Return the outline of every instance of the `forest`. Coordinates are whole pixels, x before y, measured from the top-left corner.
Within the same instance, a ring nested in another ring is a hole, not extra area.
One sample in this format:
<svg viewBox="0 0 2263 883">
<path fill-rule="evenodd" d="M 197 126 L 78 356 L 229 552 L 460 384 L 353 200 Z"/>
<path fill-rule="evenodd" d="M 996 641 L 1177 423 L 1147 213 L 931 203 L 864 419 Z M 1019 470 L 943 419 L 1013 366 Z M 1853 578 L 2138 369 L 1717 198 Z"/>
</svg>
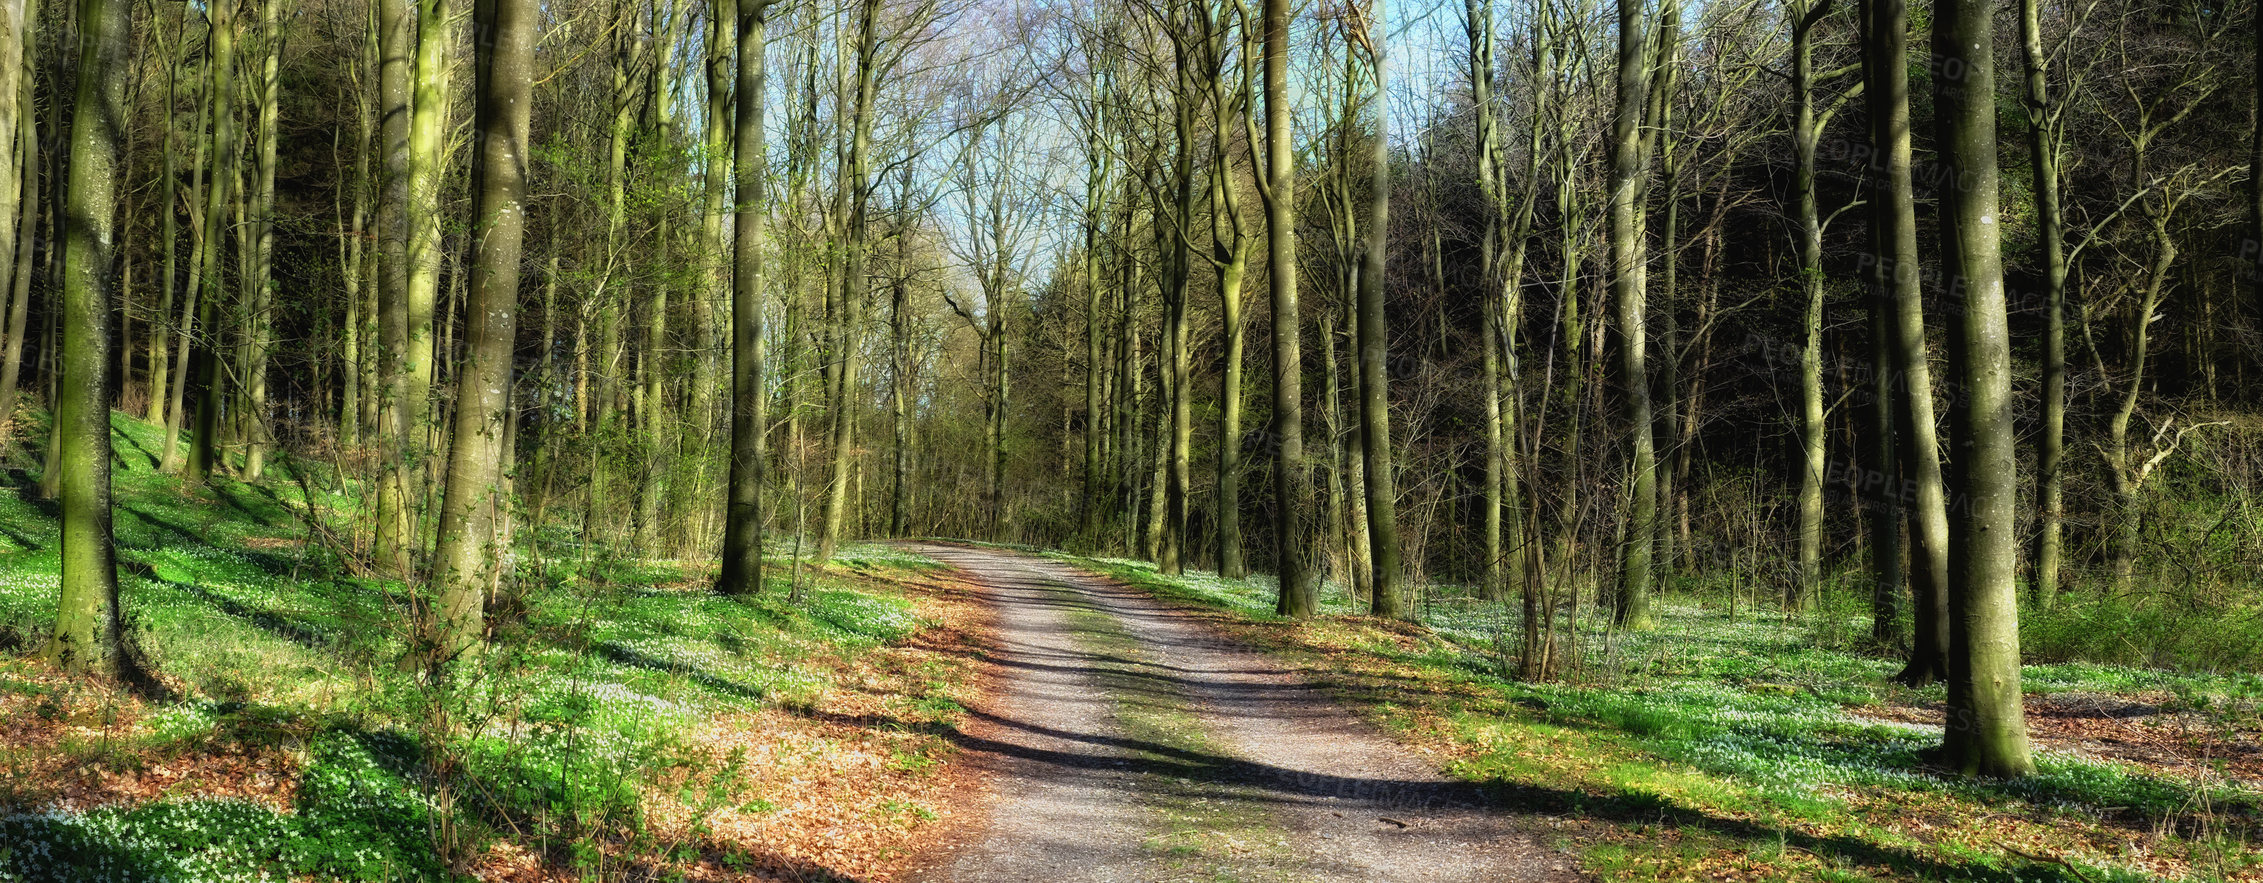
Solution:
<svg viewBox="0 0 2263 883">
<path fill-rule="evenodd" d="M 0 769 L 0 880 L 424 880 L 1622 879 L 2263 880 L 2263 256 L 2263 11 L 2191 0 L 243 0 L 0 0 Z"/>
</svg>

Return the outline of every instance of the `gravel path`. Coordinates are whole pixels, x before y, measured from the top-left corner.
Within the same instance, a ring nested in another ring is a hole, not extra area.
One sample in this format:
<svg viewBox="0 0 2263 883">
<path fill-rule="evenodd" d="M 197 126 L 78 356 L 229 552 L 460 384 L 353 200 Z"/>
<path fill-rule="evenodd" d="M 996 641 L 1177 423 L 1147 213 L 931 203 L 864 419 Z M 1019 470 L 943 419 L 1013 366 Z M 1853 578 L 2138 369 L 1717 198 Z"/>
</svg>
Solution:
<svg viewBox="0 0 2263 883">
<path fill-rule="evenodd" d="M 998 621 L 997 691 L 988 706 L 976 709 L 962 748 L 989 788 L 987 821 L 938 853 L 914 879 L 941 881 L 1506 881 L 1573 880 L 1563 857 L 1539 846 L 1473 788 L 1451 780 L 1296 677 L 1145 594 L 1041 557 L 932 544 L 918 551 L 966 572 L 989 593 Z"/>
</svg>

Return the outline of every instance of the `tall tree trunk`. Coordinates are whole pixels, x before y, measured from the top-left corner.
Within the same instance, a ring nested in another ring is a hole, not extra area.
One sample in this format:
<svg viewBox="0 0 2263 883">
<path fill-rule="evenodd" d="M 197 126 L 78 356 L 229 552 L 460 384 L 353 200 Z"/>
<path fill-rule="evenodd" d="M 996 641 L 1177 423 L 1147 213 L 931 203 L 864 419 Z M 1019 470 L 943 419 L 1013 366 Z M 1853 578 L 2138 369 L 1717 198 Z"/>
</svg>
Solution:
<svg viewBox="0 0 2263 883">
<path fill-rule="evenodd" d="M 1796 4 L 1792 50 L 1793 88 L 1796 106 L 1792 135 L 1797 159 L 1793 182 L 1797 227 L 1799 271 L 1805 306 L 1803 329 L 1805 337 L 1800 359 L 1800 478 L 1797 502 L 1798 515 L 1796 572 L 1785 599 L 1787 609 L 1809 609 L 1819 597 L 1822 576 L 1821 550 L 1824 510 L 1825 411 L 1822 386 L 1822 341 L 1825 288 L 1822 264 L 1822 222 L 1816 197 L 1816 155 L 1824 125 L 1816 112 L 1814 96 L 1813 39 L 1815 27 L 1830 7 L 1830 0 Z"/>
<path fill-rule="evenodd" d="M 637 532 L 639 548 L 652 549 L 658 545 L 663 502 L 668 501 L 685 448 L 677 440 L 684 415 L 669 405 L 669 380 L 677 374 L 668 346 L 670 309 L 675 277 L 673 257 L 675 210 L 671 200 L 655 205 L 654 259 L 655 273 L 647 301 L 641 368 L 640 446 L 646 453 L 646 465 L 637 488 Z M 647 91 L 646 113 L 664 152 L 675 150 L 671 77 L 676 44 L 677 0 L 655 0 L 648 12 L 653 24 L 652 85 Z"/>
<path fill-rule="evenodd" d="M 534 60 L 534 32 L 540 13 L 536 0 L 477 0 L 474 15 L 479 41 L 475 115 L 479 153 L 473 217 L 474 253 L 471 286 L 465 310 L 465 362 L 456 373 L 456 408 L 431 580 L 440 607 L 427 640 L 435 670 L 476 651 L 483 641 L 485 595 L 501 556 L 497 518 L 505 506 L 505 451 L 509 443 L 512 373 L 523 240 Z"/>
<path fill-rule="evenodd" d="M 262 59 L 258 125 L 259 148 L 254 172 L 256 184 L 247 233 L 250 237 L 251 264 L 245 285 L 248 313 L 245 346 L 248 369 L 245 376 L 246 480 L 257 481 L 263 475 L 268 438 L 267 415 L 269 350 L 273 333 L 274 295 L 271 287 L 275 238 L 275 186 L 280 90 L 279 69 L 284 37 L 280 24 L 282 0 L 263 0 L 261 15 Z"/>
<path fill-rule="evenodd" d="M 1645 34 L 1642 0 L 1618 0 L 1618 65 L 1611 159 L 1610 222 L 1613 296 L 1621 348 L 1619 369 L 1631 450 L 1628 466 L 1629 482 L 1616 615 L 1618 623 L 1632 630 L 1653 627 L 1650 602 L 1656 523 L 1656 467 L 1646 348 L 1646 260 L 1640 196 L 1646 163 L 1642 148 L 1651 58 Z"/>
<path fill-rule="evenodd" d="M 1660 56 L 1652 99 L 1656 114 L 1661 202 L 1659 272 L 1654 295 L 1662 318 L 1659 367 L 1656 387 L 1662 400 L 1656 403 L 1657 424 L 1655 438 L 1665 447 L 1664 460 L 1657 468 L 1657 498 L 1661 522 L 1656 531 L 1657 549 L 1653 565 L 1660 585 L 1670 585 L 1680 559 L 1676 532 L 1671 520 L 1676 498 L 1676 470 L 1673 461 L 1679 457 L 1681 432 L 1681 362 L 1683 354 L 1679 322 L 1679 237 L 1681 169 L 1676 147 L 1674 110 L 1679 81 L 1680 5 L 1674 0 L 1666 0 L 1660 10 Z M 1724 160 L 1733 164 L 1734 150 Z"/>
<path fill-rule="evenodd" d="M 408 498 L 408 435 L 410 403 L 404 400 L 409 363 L 409 232 L 411 224 L 411 145 L 414 71 L 416 60 L 417 0 L 375 0 L 379 8 L 375 22 L 379 42 L 377 93 L 380 123 L 381 193 L 377 201 L 378 301 L 381 314 L 378 399 L 379 485 L 375 556 L 379 562 L 405 578 L 410 574 L 410 502 Z"/>
<path fill-rule="evenodd" d="M 1172 96 L 1172 111 L 1176 140 L 1167 179 L 1171 197 L 1168 219 L 1159 217 L 1154 231 L 1159 260 L 1163 267 L 1162 291 L 1164 298 L 1163 337 L 1161 350 L 1166 421 L 1163 439 L 1166 445 L 1165 524 L 1157 562 L 1160 573 L 1180 574 L 1188 537 L 1191 469 L 1191 359 L 1189 353 L 1192 242 L 1189 233 L 1195 214 L 1194 157 L 1199 137 L 1194 120 L 1195 106 L 1202 100 L 1192 79 L 1193 55 L 1179 58 Z M 1165 26 L 1186 29 L 1184 21 L 1172 21 Z"/>
<path fill-rule="evenodd" d="M 909 517 L 908 496 L 912 488 L 911 464 L 912 398 L 914 391 L 910 373 L 913 359 L 911 338 L 910 291 L 909 280 L 899 276 L 890 287 L 891 293 L 890 325 L 892 438 L 889 516 L 887 534 L 893 538 L 909 535 Z M 897 269 L 902 273 L 909 262 L 909 237 L 897 235 Z"/>
<path fill-rule="evenodd" d="M 762 497 L 766 480 L 766 391 L 764 377 L 763 299 L 765 283 L 766 144 L 764 118 L 768 0 L 718 0 L 718 13 L 737 16 L 733 172 L 737 191 L 733 221 L 732 372 L 732 439 L 727 517 L 718 592 L 752 596 L 763 589 L 764 502 Z"/>
<path fill-rule="evenodd" d="M 19 228 L 19 212 L 26 203 L 36 200 L 36 177 L 23 177 L 36 167 L 38 149 L 35 132 L 27 125 L 38 115 L 30 96 L 26 46 L 31 34 L 27 0 L 0 0 L 0 261 L 10 262 L 0 276 L 0 317 L 5 317 L 4 342 L 0 342 L 0 358 L 5 358 L 4 380 L 0 380 L 0 422 L 12 417 L 25 320 L 18 319 L 18 306 L 13 287 L 6 284 L 12 275 L 29 278 L 28 261 L 18 270 L 13 259 L 18 254 L 19 238 L 27 245 L 33 238 L 28 222 Z M 28 297 L 22 308 L 28 310 Z"/>
<path fill-rule="evenodd" d="M 1530 680 L 1546 679 L 1552 667 L 1540 629 L 1541 585 L 1523 483 L 1522 424 L 1523 420 L 1520 336 L 1523 320 L 1523 269 L 1538 196 L 1546 90 L 1532 88 L 1522 189 L 1512 210 L 1496 115 L 1492 112 L 1497 42 L 1490 0 L 1467 0 L 1465 7 L 1479 136 L 1479 176 L 1494 209 L 1485 253 L 1489 281 L 1501 287 L 1498 299 L 1488 298 L 1487 358 L 1488 463 L 1486 529 L 1486 588 L 1490 600 L 1500 600 L 1512 579 L 1520 589 L 1522 608 L 1520 677 Z M 1550 77 L 1554 57 L 1542 23 L 1534 24 L 1534 71 Z M 1497 228 L 1504 216 L 1508 222 L 1504 232 Z"/>
<path fill-rule="evenodd" d="M 1948 704 L 1942 759 L 1947 766 L 1969 775 L 2020 776 L 2033 772 L 2022 707 L 2016 580 L 2018 566 L 2016 441 L 2012 419 L 2010 336 L 2001 264 L 1992 15 L 1994 4 L 1975 0 L 1945 0 L 1936 13 L 1933 56 L 1937 71 L 1964 70 L 1964 76 L 1942 75 L 1934 80 L 1940 150 L 1952 177 L 1942 196 L 1943 275 L 1963 282 L 1963 315 L 1957 319 L 1955 358 L 1963 391 L 1953 435 L 1958 505 L 1953 534 Z"/>
<path fill-rule="evenodd" d="M 1893 248 L 1877 204 L 1884 201 L 1874 199 L 1869 245 L 1870 255 L 1863 280 L 1868 290 L 1871 366 L 1865 430 L 1870 434 L 1861 452 L 1870 465 L 1857 476 L 1853 490 L 1862 505 L 1868 536 L 1871 576 L 1871 640 L 1879 649 L 1899 648 L 1903 641 L 1900 600 L 1905 578 L 1904 507 L 1895 398 L 1900 389 L 1893 367 L 1895 323 L 1895 280 L 1890 276 L 1890 262 L 1881 258 Z M 1883 88 L 1877 46 L 1881 24 L 1876 18 L 1887 0 L 1857 0 L 1862 50 L 1861 64 L 1866 88 Z M 1873 96 L 1869 132 L 1875 158 L 1893 135 L 1880 129 L 1886 121 L 1875 112 L 1883 103 Z"/>
<path fill-rule="evenodd" d="M 230 208 L 233 204 L 241 146 L 234 119 L 236 102 L 234 3 L 219 2 L 208 4 L 209 32 L 208 59 L 212 83 L 207 98 L 212 116 L 213 165 L 204 208 L 204 242 L 199 273 L 198 323 L 206 330 L 206 345 L 195 347 L 200 399 L 186 467 L 187 480 L 196 483 L 208 481 L 219 458 L 220 413 L 226 400 L 226 382 L 222 371 L 219 302 L 224 293 L 223 252 Z"/>
<path fill-rule="evenodd" d="M 193 334 L 199 321 L 204 290 L 204 258 L 209 238 L 201 209 L 204 203 L 209 169 L 206 161 L 211 151 L 212 119 L 216 107 L 211 99 L 209 70 L 197 77 L 198 110 L 193 137 L 195 144 L 189 169 L 190 185 L 185 207 L 189 221 L 190 253 L 180 285 L 184 294 L 173 346 L 169 399 L 165 411 L 164 442 L 160 470 L 173 474 L 186 469 L 186 458 L 179 435 L 187 427 L 186 394 L 197 349 Z M 183 30 L 188 13 L 184 10 Z"/>
<path fill-rule="evenodd" d="M 111 460 L 108 380 L 111 319 L 110 276 L 115 245 L 114 215 L 119 159 L 126 133 L 125 69 L 130 62 L 131 5 L 123 0 L 79 0 L 78 85 L 71 129 L 68 186 L 63 221 L 64 274 L 59 304 L 62 316 L 61 393 L 56 416 L 60 445 L 61 509 L 60 591 L 56 625 L 42 655 L 68 670 L 116 677 L 124 663 L 121 647 L 121 616 L 111 520 Z"/>
<path fill-rule="evenodd" d="M 855 67 L 848 151 L 842 174 L 846 187 L 847 212 L 838 311 L 834 328 L 834 375 L 829 394 L 830 445 L 827 484 L 817 554 L 820 561 L 830 560 L 844 532 L 850 483 L 854 469 L 855 391 L 859 364 L 858 343 L 863 305 L 866 295 L 866 257 L 870 184 L 869 160 L 874 122 L 879 56 L 880 0 L 861 0 L 854 50 Z"/>
<path fill-rule="evenodd" d="M 1317 569 L 1314 557 L 1315 509 L 1313 477 L 1303 449 L 1300 326 L 1297 285 L 1295 156 L 1288 89 L 1289 0 L 1263 0 L 1267 170 L 1261 190 L 1268 213 L 1268 265 L 1272 312 L 1276 468 L 1275 557 L 1279 575 L 1276 613 L 1301 618 L 1317 614 Z"/>
<path fill-rule="evenodd" d="M 1231 214 L 1236 231 L 1231 241 L 1217 244 L 1221 259 L 1217 279 L 1223 340 L 1223 366 L 1220 389 L 1217 476 L 1217 571 L 1223 579 L 1243 579 L 1247 574 L 1240 524 L 1241 433 L 1243 416 L 1244 354 L 1245 332 L 1242 313 L 1242 289 L 1254 240 L 1240 234 L 1239 208 L 1234 196 L 1230 170 L 1221 156 L 1213 185 L 1220 197 L 1213 202 L 1214 211 Z"/>
<path fill-rule="evenodd" d="M 692 400 L 687 412 L 697 428 L 701 444 L 713 435 L 716 419 L 715 392 L 719 387 L 721 341 L 717 333 L 718 305 L 728 300 L 729 275 L 724 234 L 729 166 L 726 162 L 732 130 L 725 125 L 730 113 L 733 49 L 736 23 L 723 14 L 720 4 L 711 4 L 705 50 L 706 94 L 706 124 L 703 128 L 703 239 L 706 273 L 691 306 L 696 353 L 693 365 Z"/>
<path fill-rule="evenodd" d="M 342 246 L 343 287 L 347 299 L 343 346 L 346 373 L 339 416 L 340 442 L 348 448 L 357 447 L 368 420 L 364 412 L 369 407 L 379 347 L 373 331 L 377 310 L 370 309 L 376 286 L 370 284 L 368 251 L 364 244 L 369 235 L 372 140 L 375 129 L 374 102 L 358 88 L 365 73 L 374 73 L 377 59 L 376 28 L 366 27 L 354 81 L 357 87 L 350 98 L 355 107 L 355 163 Z"/>
<path fill-rule="evenodd" d="M 2064 517 L 2063 477 L 2066 384 L 2064 294 L 2067 271 L 2060 204 L 2058 114 L 2047 88 L 2048 60 L 2042 45 L 2039 0 L 2020 0 L 2020 31 L 2025 72 L 2023 104 L 2027 118 L 2027 135 L 2044 292 L 2045 326 L 2042 360 L 2042 409 L 2036 478 L 2037 523 L 2031 589 L 2032 602 L 2041 607 L 2051 606 L 2059 591 Z"/>
<path fill-rule="evenodd" d="M 1372 170 L 1365 244 L 1358 283 L 1358 361 L 1360 373 L 1360 417 L 1370 553 L 1372 558 L 1372 615 L 1389 618 L 1410 618 L 1415 614 L 1402 597 L 1402 566 L 1395 507 L 1397 498 L 1390 432 L 1388 380 L 1388 332 L 1385 302 L 1391 187 L 1385 0 L 1372 0 L 1366 34 L 1377 89 L 1371 151 Z"/>
<path fill-rule="evenodd" d="M 409 138 L 408 229 L 407 241 L 403 368 L 398 377 L 399 431 L 411 452 L 409 465 L 414 476 L 403 480 L 404 487 L 423 491 L 432 472 L 428 465 L 437 452 L 433 443 L 438 428 L 431 393 L 436 373 L 436 324 L 439 287 L 444 262 L 441 193 L 446 170 L 452 36 L 453 0 L 418 0 L 415 68 Z M 406 542 L 422 546 L 413 529 L 402 536 Z"/>
<path fill-rule="evenodd" d="M 15 232 L 9 252 L 0 258 L 11 260 L 4 343 L 0 343 L 0 421 L 13 416 L 20 389 L 24 344 L 29 335 L 30 284 L 34 275 L 38 237 L 34 233 L 40 209 L 42 156 L 32 78 L 29 74 L 33 46 L 26 40 L 12 66 L 18 78 L 6 97 L 17 109 L 13 131 L 19 155 L 17 165 L 0 168 L 0 176 L 11 176 L 18 204 L 8 213 Z M 35 34 L 36 7 L 26 0 L 21 17 L 21 34 Z M 8 135 L 0 133 L 0 140 L 8 140 Z"/>
<path fill-rule="evenodd" d="M 1082 255 L 1085 287 L 1085 419 L 1083 475 L 1084 481 L 1079 540 L 1089 552 L 1101 549 L 1102 511 L 1106 503 L 1106 468 L 1103 445 L 1106 422 L 1101 418 L 1104 401 L 1102 286 L 1100 255 L 1104 206 L 1102 202 L 1112 177 L 1114 154 L 1104 140 L 1108 122 L 1100 96 L 1102 74 L 1095 64 L 1091 82 L 1096 117 L 1088 122 L 1086 149 L 1087 167 Z"/>
<path fill-rule="evenodd" d="M 1895 391 L 1893 421 L 1899 429 L 1901 485 L 1915 490 L 1903 503 L 1911 523 L 1908 573 L 1913 602 L 1914 637 L 1909 663 L 1896 679 L 1916 687 L 1947 676 L 1949 529 L 1926 338 L 1915 216 L 1907 68 L 1907 12 L 1904 0 L 1867 0 L 1865 51 L 1869 54 L 1865 92 L 1872 128 L 1872 219 L 1878 273 L 1891 304 L 1889 315 L 1891 361 L 1879 373 L 1892 375 Z"/>
</svg>

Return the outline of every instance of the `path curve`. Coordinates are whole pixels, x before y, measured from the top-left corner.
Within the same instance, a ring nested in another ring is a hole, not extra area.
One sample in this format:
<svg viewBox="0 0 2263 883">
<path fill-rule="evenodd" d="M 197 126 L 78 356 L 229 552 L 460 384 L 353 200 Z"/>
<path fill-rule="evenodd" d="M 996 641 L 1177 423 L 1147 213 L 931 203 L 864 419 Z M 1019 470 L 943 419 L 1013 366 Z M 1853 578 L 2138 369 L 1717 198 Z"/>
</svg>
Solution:
<svg viewBox="0 0 2263 883">
<path fill-rule="evenodd" d="M 1147 594 L 1046 558 L 994 550 L 925 543 L 916 550 L 963 572 L 984 591 L 997 616 L 996 693 L 971 714 L 961 753 L 987 784 L 987 818 L 927 860 L 912 879 L 932 881 L 1124 881 L 1130 883 L 1179 880 L 1386 881 L 1545 881 L 1577 879 L 1561 856 L 1539 845 L 1473 786 L 1451 780 L 1296 676 Z"/>
</svg>

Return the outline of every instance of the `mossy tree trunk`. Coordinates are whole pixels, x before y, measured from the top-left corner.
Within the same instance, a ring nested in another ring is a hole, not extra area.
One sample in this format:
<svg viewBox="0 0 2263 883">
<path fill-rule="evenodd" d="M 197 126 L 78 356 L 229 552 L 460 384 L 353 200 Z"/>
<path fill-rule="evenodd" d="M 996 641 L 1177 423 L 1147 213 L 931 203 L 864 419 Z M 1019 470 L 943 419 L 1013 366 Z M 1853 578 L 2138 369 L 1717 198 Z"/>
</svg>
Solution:
<svg viewBox="0 0 2263 883">
<path fill-rule="evenodd" d="M 1622 540 L 1616 617 L 1619 624 L 1630 629 L 1648 629 L 1655 623 L 1650 611 L 1657 508 L 1656 463 L 1646 341 L 1646 241 L 1640 197 L 1646 164 L 1643 146 L 1652 47 L 1645 35 L 1645 12 L 1642 0 L 1618 0 L 1618 35 L 1616 103 L 1611 136 L 1609 226 L 1611 250 L 1611 282 L 1619 341 L 1619 375 L 1631 452 L 1627 465 L 1629 488 L 1625 495 L 1625 535 Z"/>
<path fill-rule="evenodd" d="M 1289 0 L 1263 0 L 1266 169 L 1260 190 L 1268 212 L 1268 267 L 1272 312 L 1275 461 L 1275 558 L 1279 576 L 1276 610 L 1281 615 L 1303 618 L 1317 614 L 1318 575 L 1314 544 L 1316 523 L 1314 480 L 1303 449 L 1300 319 L 1297 284 L 1295 156 L 1288 85 Z"/>
<path fill-rule="evenodd" d="M 379 8 L 374 23 L 378 36 L 377 104 L 379 120 L 380 190 L 376 214 L 377 271 L 381 353 L 377 356 L 379 468 L 375 556 L 381 565 L 404 577 L 410 575 L 410 505 L 406 461 L 409 455 L 404 375 L 407 369 L 409 252 L 412 109 L 417 27 L 417 0 L 375 0 Z"/>
<path fill-rule="evenodd" d="M 255 481 L 263 475 L 268 444 L 267 408 L 269 352 L 274 331 L 273 265 L 275 246 L 275 191 L 281 94 L 279 73 L 285 35 L 280 26 L 283 0 L 262 0 L 260 25 L 261 55 L 257 127 L 258 148 L 253 171 L 254 189 L 244 233 L 250 258 L 244 283 L 245 335 L 240 344 L 243 350 L 243 419 L 245 423 L 245 479 Z"/>
<path fill-rule="evenodd" d="M 186 479 L 197 484 L 208 481 L 220 458 L 219 438 L 221 413 L 227 393 L 221 353 L 220 302 L 225 293 L 222 255 L 238 178 L 237 169 L 241 159 L 241 141 L 236 126 L 235 46 L 237 37 L 233 2 L 214 2 L 207 5 L 209 89 L 206 94 L 211 119 L 212 167 L 204 206 L 202 255 L 197 269 L 199 289 L 196 324 L 205 329 L 206 341 L 194 347 L 199 401 L 185 469 Z"/>
<path fill-rule="evenodd" d="M 1948 710 L 1942 757 L 1946 766 L 1969 775 L 2017 777 L 2033 771 L 2022 708 L 2016 581 L 2018 565 L 2016 440 L 2012 419 L 2011 346 L 2002 269 L 1992 16 L 1994 4 L 1977 0 L 1944 0 L 1936 11 L 1934 38 L 1935 87 L 1939 149 L 1952 177 L 1942 196 L 1943 275 L 1962 283 L 1962 314 L 1954 319 L 1954 359 L 1962 389 L 1952 436 L 1957 479 L 1952 561 Z"/>
<path fill-rule="evenodd" d="M 2020 36 L 2025 71 L 2022 104 L 2025 112 L 2045 316 L 2042 362 L 2042 412 L 2037 454 L 2035 505 L 2037 516 L 2030 596 L 2035 605 L 2048 608 L 2059 593 L 2064 517 L 2063 471 L 2066 400 L 2066 358 L 2065 287 L 2067 272 L 2060 193 L 2060 113 L 2048 90 L 2049 59 L 2042 44 L 2040 0 L 2019 0 Z"/>
<path fill-rule="evenodd" d="M 42 655 L 68 670 L 115 677 L 123 664 L 121 615 L 112 531 L 109 381 L 115 212 L 119 160 L 129 129 L 124 93 L 132 12 L 127 0 L 78 0 L 78 81 L 69 140 L 69 173 L 63 213 L 64 269 L 59 301 L 62 329 L 57 419 L 61 502 L 60 591 L 56 624 Z"/>
<path fill-rule="evenodd" d="M 473 216 L 474 250 L 471 285 L 465 308 L 465 362 L 455 373 L 456 399 L 447 472 L 431 579 L 440 610 L 429 622 L 426 643 L 435 672 L 479 650 L 484 638 L 485 595 L 504 552 L 498 527 L 502 508 L 508 505 L 505 486 L 520 273 L 526 218 L 526 193 L 534 64 L 533 37 L 540 10 L 535 0 L 478 0 L 474 12 L 475 32 L 479 33 L 475 115 L 478 167 Z"/>
<path fill-rule="evenodd" d="M 1908 664 L 1896 679 L 1916 687 L 1947 676 L 1948 616 L 1947 594 L 1949 533 L 1925 325 L 1915 219 L 1907 61 L 1907 10 L 1904 0 L 1866 0 L 1866 97 L 1875 145 L 1869 174 L 1874 182 L 1871 206 L 1876 269 L 1888 315 L 1890 362 L 1880 373 L 1893 375 L 1893 421 L 1899 433 L 1899 470 L 1909 494 L 1894 493 L 1896 506 L 1909 519 L 1909 580 L 1913 605 L 1914 635 Z"/>
<path fill-rule="evenodd" d="M 29 332 L 30 283 L 33 276 L 36 238 L 31 232 L 38 214 L 41 153 L 32 79 L 28 74 L 36 7 L 28 0 L 21 3 L 10 1 L 4 15 L 9 16 L 15 33 L 12 46 L 0 46 L 0 63 L 8 69 L 0 78 L 5 87 L 0 100 L 13 110 L 11 123 L 0 131 L 0 141 L 13 139 L 14 161 L 0 165 L 0 176 L 8 179 L 0 189 L 12 201 L 0 209 L 6 214 L 7 249 L 0 252 L 0 260 L 10 264 L 4 321 L 5 340 L 0 342 L 0 421 L 13 414 L 20 387 L 24 344 Z"/>
<path fill-rule="evenodd" d="M 1358 286 L 1357 360 L 1360 374 L 1360 431 L 1363 447 L 1365 491 L 1372 574 L 1371 612 L 1378 617 L 1405 618 L 1414 615 L 1404 598 L 1401 554 L 1396 515 L 1397 497 L 1390 426 L 1388 331 L 1385 298 L 1391 190 L 1390 121 L 1388 87 L 1386 5 L 1384 0 L 1372 0 L 1362 38 L 1369 54 L 1376 87 L 1371 147 L 1371 174 L 1365 248 L 1360 259 Z"/>
</svg>

